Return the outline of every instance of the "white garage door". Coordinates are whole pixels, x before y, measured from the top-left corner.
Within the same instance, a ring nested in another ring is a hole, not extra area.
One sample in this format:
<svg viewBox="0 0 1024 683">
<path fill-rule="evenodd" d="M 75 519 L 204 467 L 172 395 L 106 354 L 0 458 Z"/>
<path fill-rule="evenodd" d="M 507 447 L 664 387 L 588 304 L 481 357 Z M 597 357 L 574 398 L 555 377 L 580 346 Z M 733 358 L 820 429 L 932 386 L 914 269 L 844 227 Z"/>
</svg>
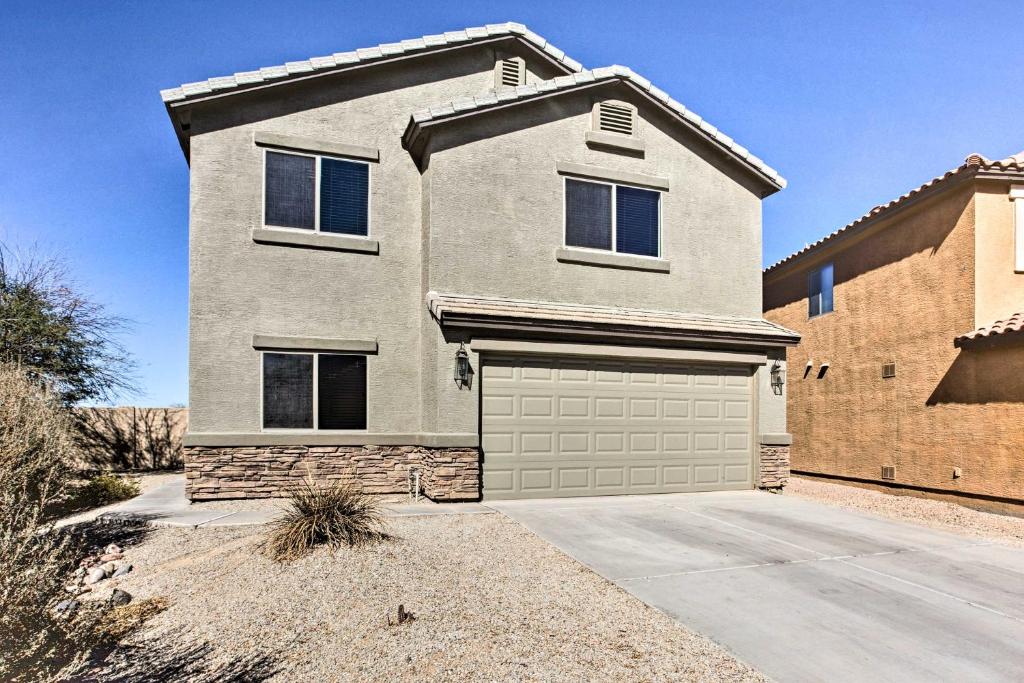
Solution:
<svg viewBox="0 0 1024 683">
<path fill-rule="evenodd" d="M 483 498 L 493 499 L 747 489 L 753 487 L 753 437 L 752 368 L 737 366 L 700 366 L 650 362 L 632 362 L 544 357 L 486 357 L 483 363 L 482 402 Z"/>
</svg>

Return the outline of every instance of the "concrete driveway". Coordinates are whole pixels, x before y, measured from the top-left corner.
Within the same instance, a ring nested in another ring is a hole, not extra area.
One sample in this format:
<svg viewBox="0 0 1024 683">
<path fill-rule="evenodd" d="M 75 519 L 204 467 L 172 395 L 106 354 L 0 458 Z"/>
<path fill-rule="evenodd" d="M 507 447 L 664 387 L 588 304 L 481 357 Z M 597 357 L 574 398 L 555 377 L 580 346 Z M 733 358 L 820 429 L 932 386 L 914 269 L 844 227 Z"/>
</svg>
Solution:
<svg viewBox="0 0 1024 683">
<path fill-rule="evenodd" d="M 635 596 L 728 648 L 739 658 L 779 681 L 1019 681 L 1024 679 L 1024 550 L 976 540 L 797 498 L 754 492 L 717 493 L 497 502 L 489 504 Z"/>
</svg>

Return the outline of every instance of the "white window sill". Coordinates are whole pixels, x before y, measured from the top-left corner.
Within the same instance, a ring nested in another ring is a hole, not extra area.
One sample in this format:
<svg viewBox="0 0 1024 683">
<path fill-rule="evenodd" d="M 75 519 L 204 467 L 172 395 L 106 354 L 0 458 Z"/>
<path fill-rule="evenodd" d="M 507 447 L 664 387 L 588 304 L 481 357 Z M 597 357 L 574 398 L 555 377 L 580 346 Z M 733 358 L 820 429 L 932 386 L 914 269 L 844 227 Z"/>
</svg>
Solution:
<svg viewBox="0 0 1024 683">
<path fill-rule="evenodd" d="M 340 234 L 271 228 L 253 229 L 252 238 L 255 243 L 300 247 L 318 249 L 375 254 L 379 254 L 379 241 L 370 238 Z"/>
<path fill-rule="evenodd" d="M 594 251 L 572 248 L 558 248 L 555 253 L 556 260 L 565 263 L 637 270 L 665 273 L 671 273 L 671 262 L 664 259 L 609 252 Z"/>
</svg>

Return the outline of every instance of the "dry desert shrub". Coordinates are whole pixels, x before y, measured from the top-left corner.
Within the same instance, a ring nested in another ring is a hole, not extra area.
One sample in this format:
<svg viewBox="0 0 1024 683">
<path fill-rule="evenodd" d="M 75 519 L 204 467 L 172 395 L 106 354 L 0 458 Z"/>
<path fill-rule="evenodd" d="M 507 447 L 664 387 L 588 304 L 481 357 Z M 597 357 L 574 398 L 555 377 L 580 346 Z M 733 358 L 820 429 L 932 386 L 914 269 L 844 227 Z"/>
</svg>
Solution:
<svg viewBox="0 0 1024 683">
<path fill-rule="evenodd" d="M 352 547 L 386 539 L 388 536 L 384 529 L 384 518 L 375 498 L 356 490 L 350 483 L 334 482 L 319 485 L 309 476 L 289 490 L 286 511 L 282 518 L 274 522 L 264 546 L 268 555 L 278 561 L 289 561 L 301 558 L 319 546 L 325 545 L 333 549 L 345 546 Z"/>
</svg>

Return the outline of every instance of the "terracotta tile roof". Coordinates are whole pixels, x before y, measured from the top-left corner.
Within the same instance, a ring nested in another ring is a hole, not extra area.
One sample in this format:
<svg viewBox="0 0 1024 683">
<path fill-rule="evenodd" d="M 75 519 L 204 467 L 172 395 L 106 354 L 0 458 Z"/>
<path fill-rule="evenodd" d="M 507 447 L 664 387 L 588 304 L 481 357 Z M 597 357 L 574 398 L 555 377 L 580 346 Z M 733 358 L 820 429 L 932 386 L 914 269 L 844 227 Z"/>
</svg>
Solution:
<svg viewBox="0 0 1024 683">
<path fill-rule="evenodd" d="M 968 155 L 963 164 L 937 177 L 885 204 L 876 206 L 864 215 L 815 242 L 769 266 L 763 270 L 766 274 L 798 257 L 802 256 L 823 246 L 857 228 L 881 214 L 903 204 L 919 195 L 923 192 L 948 180 L 968 172 L 988 171 L 999 172 L 1024 173 L 1024 151 L 1004 159 L 992 161 L 977 153 Z"/>
<path fill-rule="evenodd" d="M 480 96 L 463 98 L 420 110 L 412 114 L 410 129 L 421 124 L 503 105 L 510 102 L 539 97 L 555 92 L 568 90 L 591 83 L 615 80 L 626 81 L 657 102 L 664 105 L 678 118 L 695 128 L 711 141 L 717 144 L 730 154 L 751 167 L 778 189 L 786 188 L 786 180 L 776 171 L 733 139 L 654 85 L 647 79 L 626 66 L 612 65 L 558 77 L 549 80 L 496 91 L 492 90 Z"/>
<path fill-rule="evenodd" d="M 179 102 L 190 98 L 276 80 L 283 80 L 311 72 L 329 70 L 415 52 L 424 52 L 451 45 L 506 35 L 515 35 L 532 44 L 570 71 L 575 72 L 582 70 L 582 65 L 546 40 L 523 25 L 514 22 L 475 27 L 370 47 L 263 68 L 256 70 L 184 84 L 178 87 L 161 90 L 161 97 L 166 104 Z"/>
<path fill-rule="evenodd" d="M 442 323 L 454 318 L 494 319 L 547 322 L 556 324 L 640 328 L 724 339 L 738 338 L 794 344 L 799 341 L 799 334 L 762 318 L 747 318 L 604 306 L 532 301 L 493 297 L 485 297 L 429 292 L 426 299 L 431 314 Z"/>
<path fill-rule="evenodd" d="M 1005 335 L 1024 333 L 1024 312 L 1018 312 L 1004 320 L 997 321 L 986 327 L 982 327 L 962 335 L 955 338 L 954 344 L 957 348 L 983 339 Z"/>
</svg>

